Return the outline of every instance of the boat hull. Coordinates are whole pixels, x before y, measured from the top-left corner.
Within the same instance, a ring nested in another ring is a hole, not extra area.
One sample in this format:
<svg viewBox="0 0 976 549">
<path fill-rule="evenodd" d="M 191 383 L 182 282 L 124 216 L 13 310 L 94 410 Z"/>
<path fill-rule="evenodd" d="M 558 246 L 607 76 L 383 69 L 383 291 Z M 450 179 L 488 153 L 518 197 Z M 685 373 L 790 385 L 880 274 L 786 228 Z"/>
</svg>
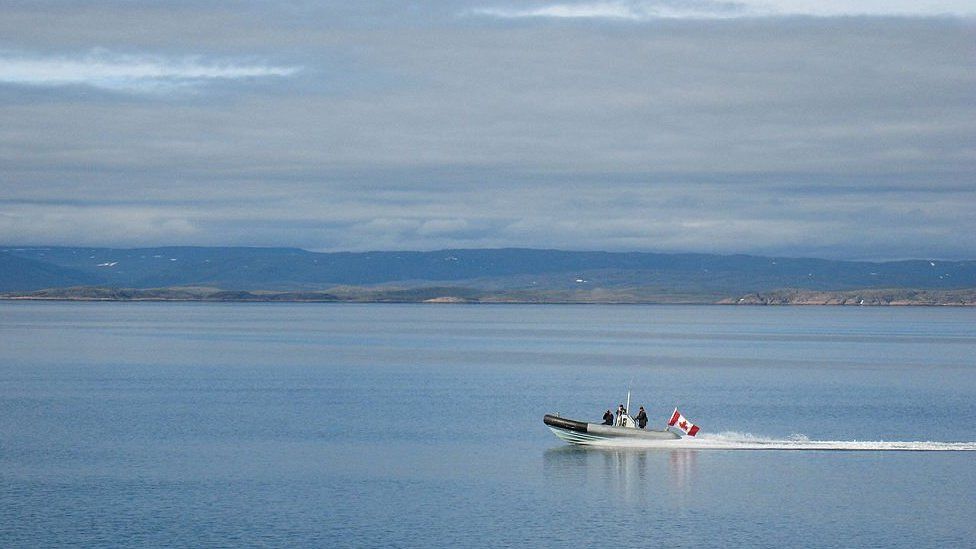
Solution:
<svg viewBox="0 0 976 549">
<path fill-rule="evenodd" d="M 612 426 L 582 422 L 547 414 L 544 417 L 544 422 L 551 431 L 559 438 L 569 443 L 583 445 L 604 445 L 616 442 L 643 441 L 659 441 L 680 440 L 680 436 L 672 431 L 664 430 L 651 430 Z"/>
</svg>

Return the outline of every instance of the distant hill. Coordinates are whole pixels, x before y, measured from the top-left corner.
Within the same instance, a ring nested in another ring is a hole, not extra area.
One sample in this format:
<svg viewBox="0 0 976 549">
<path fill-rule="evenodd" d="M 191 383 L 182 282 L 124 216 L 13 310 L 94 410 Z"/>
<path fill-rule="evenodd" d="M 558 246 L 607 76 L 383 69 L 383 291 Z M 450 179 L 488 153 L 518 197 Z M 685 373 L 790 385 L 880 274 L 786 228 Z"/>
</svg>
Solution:
<svg viewBox="0 0 976 549">
<path fill-rule="evenodd" d="M 224 291 L 267 292 L 292 296 L 325 291 L 339 298 L 381 296 L 386 300 L 482 301 L 575 302 L 714 302 L 789 289 L 822 292 L 838 292 L 866 289 L 958 290 L 976 288 L 976 261 L 899 261 L 883 263 L 734 255 L 585 252 L 526 249 L 468 249 L 414 252 L 316 253 L 294 248 L 176 247 L 125 249 L 69 247 L 0 247 L 0 292 L 12 293 L 79 286 L 139 290 L 181 287 L 211 288 Z M 755 298 L 757 302 L 779 302 L 774 298 Z M 233 294 L 222 294 L 232 301 Z"/>
<path fill-rule="evenodd" d="M 0 252 L 0 291 L 27 291 L 43 288 L 95 284 L 104 282 L 103 278 L 97 275 L 47 262 L 13 254 Z"/>
</svg>

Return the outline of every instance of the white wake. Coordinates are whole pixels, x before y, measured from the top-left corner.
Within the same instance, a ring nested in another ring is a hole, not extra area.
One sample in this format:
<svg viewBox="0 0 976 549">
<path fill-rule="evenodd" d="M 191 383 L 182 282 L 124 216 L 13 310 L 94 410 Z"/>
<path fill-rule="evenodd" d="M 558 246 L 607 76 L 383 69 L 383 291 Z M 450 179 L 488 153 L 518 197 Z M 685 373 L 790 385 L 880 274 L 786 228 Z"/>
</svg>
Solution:
<svg viewBox="0 0 976 549">
<path fill-rule="evenodd" d="M 609 447 L 690 449 L 713 450 L 783 450 L 860 451 L 976 451 L 976 442 L 899 441 L 821 440 L 811 440 L 803 435 L 793 435 L 784 439 L 780 439 L 758 436 L 747 433 L 730 432 L 714 433 L 701 433 L 696 437 L 685 437 L 679 440 L 626 440 L 620 439 L 597 441 L 591 444 L 596 446 Z"/>
</svg>

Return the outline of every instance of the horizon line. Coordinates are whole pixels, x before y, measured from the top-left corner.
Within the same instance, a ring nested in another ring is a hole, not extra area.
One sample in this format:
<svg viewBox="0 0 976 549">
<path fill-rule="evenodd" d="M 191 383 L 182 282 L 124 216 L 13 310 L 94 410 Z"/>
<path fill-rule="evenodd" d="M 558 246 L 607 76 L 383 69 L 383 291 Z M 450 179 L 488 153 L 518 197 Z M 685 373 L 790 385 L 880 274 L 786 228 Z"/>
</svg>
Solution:
<svg viewBox="0 0 976 549">
<path fill-rule="evenodd" d="M 504 251 L 508 250 L 571 253 L 596 253 L 622 255 L 627 254 L 661 255 L 668 256 L 690 255 L 728 257 L 742 257 L 795 260 L 811 260 L 852 263 L 891 263 L 919 261 L 924 262 L 963 263 L 976 261 L 976 258 L 962 259 L 943 259 L 936 257 L 915 257 L 877 260 L 865 259 L 833 259 L 809 255 L 769 255 L 741 252 L 660 251 L 637 250 L 619 251 L 592 249 L 577 249 L 519 246 L 457 248 L 362 250 L 358 251 L 346 250 L 322 251 L 295 246 L 227 245 L 165 245 L 124 247 L 77 245 L 14 245 L 0 244 L 0 252 L 23 250 L 66 249 L 141 250 L 156 249 L 234 249 L 277 250 L 296 250 L 312 254 L 374 254 L 407 253 L 424 254 L 444 252 L 471 251 Z"/>
</svg>

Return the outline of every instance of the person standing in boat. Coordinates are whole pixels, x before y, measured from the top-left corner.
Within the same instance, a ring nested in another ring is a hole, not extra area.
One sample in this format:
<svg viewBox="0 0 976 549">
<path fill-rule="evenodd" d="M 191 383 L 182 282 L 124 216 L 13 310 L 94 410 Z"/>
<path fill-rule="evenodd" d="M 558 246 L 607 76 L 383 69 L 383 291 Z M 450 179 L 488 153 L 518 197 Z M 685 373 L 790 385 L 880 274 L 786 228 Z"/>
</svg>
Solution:
<svg viewBox="0 0 976 549">
<path fill-rule="evenodd" d="M 623 405 L 619 403 L 616 415 L 616 419 L 615 426 L 623 426 L 623 419 L 626 414 L 626 410 Z"/>
<path fill-rule="evenodd" d="M 635 418 L 640 429 L 645 429 L 648 421 L 646 413 L 642 405 L 641 407 L 640 405 L 638 414 Z"/>
<path fill-rule="evenodd" d="M 614 417 L 613 413 L 612 413 L 608 408 L 603 416 L 603 425 L 613 425 Z"/>
</svg>

